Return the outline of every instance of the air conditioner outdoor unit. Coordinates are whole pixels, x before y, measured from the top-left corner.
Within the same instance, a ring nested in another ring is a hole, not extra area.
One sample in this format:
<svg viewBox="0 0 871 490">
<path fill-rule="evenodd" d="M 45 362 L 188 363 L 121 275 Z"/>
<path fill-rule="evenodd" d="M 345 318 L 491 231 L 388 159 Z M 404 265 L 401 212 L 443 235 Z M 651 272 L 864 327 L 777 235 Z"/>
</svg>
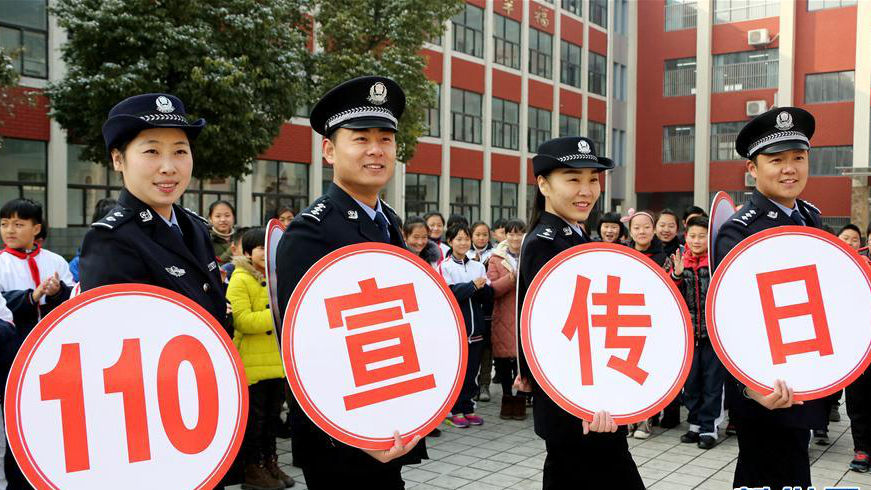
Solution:
<svg viewBox="0 0 871 490">
<path fill-rule="evenodd" d="M 768 105 L 766 100 L 754 100 L 746 102 L 746 115 L 749 117 L 753 117 L 761 114 L 768 110 Z"/>
<path fill-rule="evenodd" d="M 765 28 L 760 29 L 756 29 L 748 31 L 748 44 L 752 46 L 761 45 L 765 45 L 770 43 L 770 39 L 769 30 Z"/>
<path fill-rule="evenodd" d="M 744 177 L 744 183 L 745 187 L 752 188 L 756 186 L 756 180 L 752 175 L 750 172 L 745 172 Z"/>
</svg>

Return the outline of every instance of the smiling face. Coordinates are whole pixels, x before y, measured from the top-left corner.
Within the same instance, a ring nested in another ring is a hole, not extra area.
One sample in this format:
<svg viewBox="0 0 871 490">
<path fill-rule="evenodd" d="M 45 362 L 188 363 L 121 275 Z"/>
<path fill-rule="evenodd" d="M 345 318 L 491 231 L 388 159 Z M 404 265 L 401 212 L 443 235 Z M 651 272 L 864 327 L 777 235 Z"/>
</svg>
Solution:
<svg viewBox="0 0 871 490">
<path fill-rule="evenodd" d="M 214 229 L 220 233 L 227 234 L 231 233 L 234 225 L 234 217 L 232 209 L 225 204 L 218 204 L 213 208 L 209 218 Z"/>
<path fill-rule="evenodd" d="M 664 242 L 669 242 L 674 239 L 677 235 L 678 230 L 677 219 L 675 216 L 668 214 L 661 214 L 656 224 L 656 234 L 659 239 Z"/>
<path fill-rule="evenodd" d="M 859 234 L 855 230 L 851 229 L 844 229 L 838 237 L 844 242 L 854 249 L 859 249 L 861 246 L 861 238 Z"/>
<path fill-rule="evenodd" d="M 27 250 L 33 248 L 35 239 L 40 233 L 42 226 L 29 219 L 21 219 L 15 214 L 7 218 L 0 219 L 0 234 L 5 245 L 10 248 Z"/>
<path fill-rule="evenodd" d="M 490 233 L 489 228 L 485 225 L 478 225 L 473 231 L 472 236 L 472 240 L 475 247 L 479 249 L 483 249 L 486 246 L 490 239 Z"/>
<path fill-rule="evenodd" d="M 421 224 L 412 229 L 410 233 L 405 236 L 406 244 L 410 250 L 416 254 L 420 254 L 426 245 L 428 240 L 427 228 Z"/>
<path fill-rule="evenodd" d="M 602 223 L 600 226 L 600 231 L 601 237 L 604 242 L 613 243 L 617 242 L 619 238 L 620 234 L 620 225 L 616 223 Z"/>
<path fill-rule="evenodd" d="M 707 253 L 708 243 L 708 232 L 707 228 L 700 226 L 692 226 L 687 230 L 686 237 L 686 245 L 694 256 L 701 256 Z"/>
<path fill-rule="evenodd" d="M 442 236 L 444 229 L 445 224 L 441 217 L 437 215 L 429 217 L 426 222 L 429 229 L 429 237 L 434 240 L 440 240 Z"/>
<path fill-rule="evenodd" d="M 453 255 L 458 258 L 464 258 L 471 247 L 471 239 L 465 230 L 460 230 L 452 240 L 449 240 L 448 244 L 451 248 Z"/>
<path fill-rule="evenodd" d="M 654 226 L 650 217 L 645 214 L 637 214 L 630 222 L 630 234 L 632 239 L 635 243 L 636 249 L 641 250 L 646 250 L 651 244 L 654 234 Z"/>
<path fill-rule="evenodd" d="M 510 252 L 516 255 L 520 252 L 524 235 L 522 231 L 516 230 L 518 231 L 511 231 L 506 233 L 506 238 L 507 242 Z"/>
<path fill-rule="evenodd" d="M 250 254 L 244 254 L 249 258 L 256 269 L 262 272 L 265 271 L 265 250 L 264 246 L 258 246 L 252 250 Z"/>
<path fill-rule="evenodd" d="M 748 161 L 747 169 L 756 180 L 756 187 L 764 195 L 770 199 L 789 208 L 793 207 L 796 199 L 803 190 L 807 182 L 809 170 L 808 150 L 788 150 L 768 155 L 762 154 L 756 155 L 756 162 Z"/>
<path fill-rule="evenodd" d="M 394 173 L 396 154 L 396 146 L 395 133 L 390 130 L 376 128 L 364 129 L 352 129 L 340 128 L 330 137 L 323 140 L 323 157 L 334 167 L 334 181 L 343 189 L 357 199 L 374 207 L 379 192 L 387 183 Z"/>
<path fill-rule="evenodd" d="M 133 195 L 167 219 L 171 216 L 171 206 L 185 191 L 190 181 L 193 163 L 191 149 L 186 133 L 179 128 L 157 128 L 142 130 L 126 147 L 123 153 L 117 149 L 111 151 L 114 170 L 122 172 L 125 188 Z"/>
<path fill-rule="evenodd" d="M 589 216 L 601 192 L 599 181 L 601 175 L 593 169 L 588 168 L 578 169 L 571 169 L 561 168 L 552 171 L 547 177 L 537 176 L 538 187 L 546 199 L 546 211 L 555 214 L 572 223 L 579 223 L 585 221 Z"/>
</svg>

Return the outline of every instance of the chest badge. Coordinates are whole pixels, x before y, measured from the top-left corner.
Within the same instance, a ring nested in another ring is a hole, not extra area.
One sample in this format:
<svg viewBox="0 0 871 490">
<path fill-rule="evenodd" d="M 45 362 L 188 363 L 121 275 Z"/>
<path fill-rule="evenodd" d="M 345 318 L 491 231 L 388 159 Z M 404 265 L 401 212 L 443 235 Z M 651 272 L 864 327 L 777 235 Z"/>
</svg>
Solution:
<svg viewBox="0 0 871 490">
<path fill-rule="evenodd" d="M 185 269 L 180 268 L 176 266 L 166 267 L 165 269 L 169 274 L 175 277 L 182 277 L 186 273 Z"/>
</svg>

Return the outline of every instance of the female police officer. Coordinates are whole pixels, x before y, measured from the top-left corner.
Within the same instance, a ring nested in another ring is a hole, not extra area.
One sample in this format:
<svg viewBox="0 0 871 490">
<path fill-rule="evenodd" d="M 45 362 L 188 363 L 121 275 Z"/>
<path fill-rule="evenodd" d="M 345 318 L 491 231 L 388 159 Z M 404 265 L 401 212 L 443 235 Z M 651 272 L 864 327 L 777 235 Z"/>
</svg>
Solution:
<svg viewBox="0 0 871 490">
<path fill-rule="evenodd" d="M 564 250 L 590 241 L 579 225 L 587 219 L 601 193 L 599 179 L 600 173 L 614 167 L 610 159 L 597 156 L 593 142 L 584 137 L 565 137 L 547 141 L 540 146 L 533 162 L 537 183 L 535 203 L 527 235 L 521 249 L 518 283 L 518 309 L 522 308 L 523 299 L 534 277 L 548 261 Z M 519 388 L 534 393 L 534 426 L 536 434 L 545 440 L 547 453 L 543 471 L 543 489 L 579 488 L 619 488 L 624 490 L 643 489 L 644 485 L 629 451 L 624 429 L 619 430 L 607 412 L 596 413 L 591 424 L 580 420 L 557 406 L 533 380 L 521 347 L 519 357 L 520 365 Z"/>
</svg>

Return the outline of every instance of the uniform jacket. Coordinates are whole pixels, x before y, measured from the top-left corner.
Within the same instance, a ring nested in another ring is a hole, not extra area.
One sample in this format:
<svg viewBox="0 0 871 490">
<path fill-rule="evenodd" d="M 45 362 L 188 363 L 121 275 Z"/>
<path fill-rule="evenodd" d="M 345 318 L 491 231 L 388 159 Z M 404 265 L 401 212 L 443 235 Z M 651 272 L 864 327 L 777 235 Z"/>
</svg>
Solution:
<svg viewBox="0 0 871 490">
<path fill-rule="evenodd" d="M 730 417 L 750 419 L 757 423 L 763 423 L 795 428 L 825 429 L 827 422 L 828 407 L 825 400 L 805 401 L 803 405 L 796 405 L 787 409 L 769 410 L 743 395 L 744 386 L 730 375 L 726 381 L 726 403 L 730 410 Z M 772 202 L 755 189 L 750 200 L 728 220 L 720 228 L 715 242 L 714 271 L 728 253 L 744 239 L 758 232 L 780 226 L 796 225 L 791 218 Z M 819 209 L 804 200 L 797 200 L 799 210 L 806 224 L 816 228 L 822 228 Z"/>
<path fill-rule="evenodd" d="M 344 246 L 366 242 L 383 242 L 383 235 L 375 223 L 356 202 L 352 197 L 335 184 L 331 184 L 325 194 L 296 216 L 285 231 L 278 245 L 276 262 L 279 306 L 282 319 L 293 290 L 311 266 L 325 255 Z M 338 464 L 359 468 L 363 471 L 381 463 L 362 451 L 334 440 L 314 425 L 297 404 L 293 403 L 290 412 L 293 434 L 292 443 L 295 456 L 301 465 L 314 464 L 317 458 L 325 458 Z M 400 228 L 400 220 L 394 211 L 382 201 L 382 208 L 390 226 L 391 244 L 400 247 L 405 247 Z M 423 439 L 410 454 L 386 464 L 415 464 L 427 456 Z"/>
<path fill-rule="evenodd" d="M 488 284 L 476 289 L 473 280 L 487 276 L 485 268 L 483 264 L 467 257 L 460 261 L 450 254 L 441 264 L 441 273 L 456 298 L 463 316 L 469 343 L 483 340 L 488 333 L 488 325 L 485 321 L 485 310 L 490 310 L 485 306 L 492 304 L 493 290 Z"/>
<path fill-rule="evenodd" d="M 125 189 L 120 192 L 117 206 L 102 219 L 92 224 L 83 241 L 80 265 L 81 291 L 102 286 L 123 283 L 141 283 L 162 287 L 176 292 L 192 300 L 204 308 L 232 334 L 226 320 L 226 300 L 220 274 L 208 232 L 208 221 L 189 210 L 173 205 L 173 209 L 184 238 L 178 237 L 155 211 Z"/>
<path fill-rule="evenodd" d="M 672 269 L 672 277 L 684 298 L 692 320 L 694 335 L 696 340 L 708 338 L 705 313 L 706 297 L 711 278 L 707 253 L 696 258 L 687 247 L 683 255 L 684 265 L 683 273 L 679 276 L 675 276 Z"/>
<path fill-rule="evenodd" d="M 574 246 L 590 242 L 589 237 L 578 235 L 561 217 L 543 211 L 539 223 L 525 236 L 521 251 L 518 284 L 517 316 L 519 320 L 521 309 L 529 287 L 536 274 L 543 268 L 546 263 L 561 252 Z M 534 420 L 534 427 L 536 434 L 548 441 L 570 440 L 583 432 L 581 420 L 566 412 L 550 399 L 534 380 L 526 360 L 520 341 L 518 341 L 520 375 L 527 378 L 533 384 Z M 516 338 L 520 339 L 518 322 Z"/>
<path fill-rule="evenodd" d="M 508 255 L 507 243 L 497 247 L 489 259 L 487 274 L 494 292 L 494 304 L 492 318 L 491 333 L 492 353 L 495 358 L 516 358 L 517 348 L 516 326 L 515 322 L 517 310 L 516 303 L 516 280 L 511 277 L 511 272 L 517 273 L 517 262 Z"/>
<path fill-rule="evenodd" d="M 249 259 L 245 257 L 238 257 L 234 260 L 235 266 L 234 272 L 227 289 L 227 298 L 232 305 L 234 333 L 233 339 L 242 359 L 249 386 L 262 380 L 284 378 L 284 371 L 274 329 L 272 314 L 270 310 L 268 293 L 264 276 L 253 267 Z"/>
</svg>

